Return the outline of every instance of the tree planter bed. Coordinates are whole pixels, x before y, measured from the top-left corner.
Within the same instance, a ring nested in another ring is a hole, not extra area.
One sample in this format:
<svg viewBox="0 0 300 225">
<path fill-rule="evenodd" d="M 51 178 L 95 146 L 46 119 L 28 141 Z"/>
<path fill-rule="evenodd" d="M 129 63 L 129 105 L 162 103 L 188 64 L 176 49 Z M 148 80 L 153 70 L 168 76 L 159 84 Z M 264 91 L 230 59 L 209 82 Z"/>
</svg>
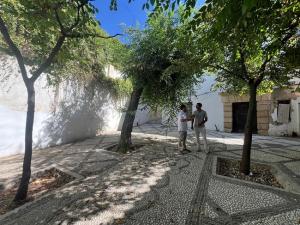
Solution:
<svg viewBox="0 0 300 225">
<path fill-rule="evenodd" d="M 240 160 L 233 159 L 221 158 L 217 157 L 217 162 L 216 173 L 219 175 L 225 176 L 237 179 L 253 182 L 283 189 L 283 187 L 277 180 L 275 176 L 272 172 L 272 170 L 271 166 L 263 164 L 257 163 L 251 163 L 251 175 L 248 176 L 240 173 L 239 170 L 240 164 Z"/>
<path fill-rule="evenodd" d="M 17 191 L 18 183 L 7 189 L 0 192 L 0 216 L 28 202 L 34 201 L 37 198 L 70 182 L 76 178 L 69 175 L 55 168 L 51 168 L 46 170 L 39 172 L 34 176 L 32 178 L 29 184 L 28 195 L 27 200 L 19 204 L 12 204 L 16 191 Z"/>
</svg>

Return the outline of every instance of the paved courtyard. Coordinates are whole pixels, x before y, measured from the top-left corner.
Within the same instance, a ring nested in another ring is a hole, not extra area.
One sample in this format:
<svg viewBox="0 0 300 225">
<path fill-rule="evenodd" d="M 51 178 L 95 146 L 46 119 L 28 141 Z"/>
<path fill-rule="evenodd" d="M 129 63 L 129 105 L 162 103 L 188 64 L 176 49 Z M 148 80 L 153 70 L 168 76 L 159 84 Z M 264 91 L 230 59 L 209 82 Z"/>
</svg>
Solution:
<svg viewBox="0 0 300 225">
<path fill-rule="evenodd" d="M 242 135 L 208 131 L 208 137 L 211 153 L 196 152 L 195 139 L 191 131 L 188 136 L 188 146 L 193 152 L 183 155 L 179 154 L 177 148 L 177 133 L 175 128 L 166 128 L 156 124 L 147 124 L 134 129 L 133 142 L 142 145 L 137 151 L 123 155 L 106 150 L 117 143 L 119 133 L 105 134 L 78 142 L 48 149 L 34 151 L 32 170 L 33 174 L 48 167 L 56 167 L 76 177 L 74 181 L 36 200 L 21 207 L 17 210 L 0 217 L 0 225 L 32 225 L 36 224 L 49 225 L 65 225 L 69 224 L 90 225 L 124 224 L 129 225 L 154 225 L 231 224 L 254 225 L 258 224 L 283 225 L 296 225 L 300 223 L 300 139 L 262 136 L 254 136 L 252 156 L 253 161 L 272 165 L 281 181 L 285 185 L 285 190 L 223 177 L 215 174 L 216 160 L 218 156 L 240 159 L 243 140 Z M 0 188 L 8 187 L 21 171 L 22 155 L 13 156 L 0 158 Z"/>
</svg>

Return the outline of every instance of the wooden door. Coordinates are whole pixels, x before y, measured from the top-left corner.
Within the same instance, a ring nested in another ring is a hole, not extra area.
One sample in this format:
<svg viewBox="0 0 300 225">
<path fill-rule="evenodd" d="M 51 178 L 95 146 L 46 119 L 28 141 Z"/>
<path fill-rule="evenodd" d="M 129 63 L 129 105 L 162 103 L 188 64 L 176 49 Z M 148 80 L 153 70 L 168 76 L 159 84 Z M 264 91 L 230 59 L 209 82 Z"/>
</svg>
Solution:
<svg viewBox="0 0 300 225">
<path fill-rule="evenodd" d="M 232 106 L 232 132 L 235 132 L 240 133 L 244 132 L 245 125 L 246 123 L 247 115 L 249 104 L 248 102 L 240 102 L 236 103 L 233 103 Z M 255 114 L 255 120 L 253 133 L 257 133 L 257 121 L 256 116 Z"/>
</svg>

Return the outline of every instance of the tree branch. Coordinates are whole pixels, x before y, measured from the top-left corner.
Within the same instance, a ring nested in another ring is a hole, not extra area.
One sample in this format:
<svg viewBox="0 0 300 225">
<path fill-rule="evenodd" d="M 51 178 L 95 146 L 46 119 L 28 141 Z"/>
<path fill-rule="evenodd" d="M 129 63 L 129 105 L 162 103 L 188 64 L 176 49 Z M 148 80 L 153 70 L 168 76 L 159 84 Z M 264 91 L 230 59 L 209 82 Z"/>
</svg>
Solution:
<svg viewBox="0 0 300 225">
<path fill-rule="evenodd" d="M 61 21 L 60 17 L 58 13 L 58 6 L 56 6 L 55 8 L 54 6 L 55 16 L 58 23 L 62 34 L 64 35 L 66 32 L 64 27 Z"/>
<path fill-rule="evenodd" d="M 299 25 L 299 18 L 298 20 L 290 25 L 286 30 L 286 31 L 290 31 L 280 40 L 279 41 L 280 45 L 278 49 L 281 49 L 290 39 L 294 34 L 296 32 L 292 31 Z M 267 57 L 260 68 L 259 73 L 259 77 L 256 79 L 255 84 L 256 82 L 258 86 L 259 85 L 263 79 L 265 75 L 265 72 L 267 64 L 271 61 L 274 56 L 274 55 Z"/>
<path fill-rule="evenodd" d="M 299 17 L 296 21 L 296 22 L 290 24 L 290 25 L 287 30 L 289 31 L 286 35 L 286 36 L 281 39 L 280 42 L 283 47 L 293 35 L 295 32 L 292 31 L 296 28 L 297 28 L 298 25 L 299 27 Z"/>
<path fill-rule="evenodd" d="M 269 56 L 271 57 L 267 57 L 263 63 L 259 70 L 259 77 L 255 80 L 255 84 L 258 86 L 264 78 L 265 74 L 265 70 L 268 63 L 269 62 L 270 62 L 273 57 L 274 56 Z"/>
<path fill-rule="evenodd" d="M 29 80 L 26 69 L 23 56 L 22 55 L 19 49 L 13 41 L 10 36 L 7 28 L 4 21 L 0 14 L 0 31 L 2 34 L 5 41 L 9 47 L 9 48 L 15 56 L 17 59 L 21 72 L 22 77 L 24 81 L 25 85 L 27 85 Z"/>
<path fill-rule="evenodd" d="M 233 72 L 229 70 L 228 69 L 223 67 L 219 65 L 215 65 L 211 64 L 207 66 L 217 69 L 222 70 L 229 74 L 233 74 Z"/>
<path fill-rule="evenodd" d="M 69 32 L 70 32 L 79 24 L 80 20 L 80 12 L 87 3 L 88 2 L 84 2 L 80 4 L 77 3 L 76 10 L 77 10 L 77 14 L 73 24 L 68 28 L 65 28 L 62 22 L 58 12 L 58 9 L 62 6 L 63 2 L 59 2 L 61 3 L 57 3 L 54 7 L 55 15 L 55 17 L 58 23 L 61 30 L 62 35 L 66 36 Z"/>
<path fill-rule="evenodd" d="M 237 74 L 232 71 L 231 71 L 228 69 L 219 65 L 215 65 L 211 64 L 207 66 L 220 70 L 222 70 L 226 73 L 230 75 L 228 76 L 233 76 L 241 81 L 245 81 L 244 78 L 243 78 Z"/>
<path fill-rule="evenodd" d="M 35 72 L 34 70 L 32 77 L 29 79 L 32 80 L 34 82 L 41 74 L 42 73 L 50 66 L 53 60 L 60 50 L 64 42 L 66 37 L 64 36 L 60 36 L 57 41 L 56 44 L 52 50 L 48 57 L 39 67 Z"/>
<path fill-rule="evenodd" d="M 83 10 L 83 8 L 86 4 L 86 2 L 82 2 L 84 3 L 77 5 L 77 14 L 76 18 L 74 22 L 70 27 L 68 30 L 69 33 L 71 31 L 79 24 L 80 20 L 80 10 Z M 83 12 L 84 14 L 84 11 Z"/>
<path fill-rule="evenodd" d="M 250 78 L 248 74 L 248 73 L 245 63 L 245 55 L 243 51 L 242 50 L 242 46 L 241 48 L 240 46 L 239 51 L 241 58 L 240 62 L 241 64 L 242 71 L 242 75 L 245 80 L 249 82 Z"/>
<path fill-rule="evenodd" d="M 113 38 L 118 36 L 122 36 L 124 34 L 117 34 L 110 36 L 103 36 L 99 34 L 87 33 L 82 33 L 84 34 L 78 33 L 73 33 L 71 34 L 65 34 L 66 37 L 71 38 L 77 38 L 92 37 L 96 37 L 100 38 L 107 39 Z"/>
<path fill-rule="evenodd" d="M 19 49 L 18 48 L 11 39 L 9 35 L 8 31 L 2 18 L 0 16 L 0 30 L 3 35 L 4 39 L 13 53 L 16 57 L 18 61 L 21 71 L 24 82 L 27 84 L 28 80 L 33 82 L 36 81 L 41 74 L 49 67 L 60 50 L 66 38 L 75 38 L 92 37 L 96 37 L 106 39 L 113 38 L 122 34 L 118 34 L 110 36 L 103 36 L 99 34 L 83 33 L 84 34 L 78 33 L 72 33 L 72 30 L 79 24 L 80 20 L 80 12 L 86 4 L 85 0 L 82 4 L 77 4 L 77 16 L 73 24 L 69 28 L 65 28 L 60 18 L 58 11 L 59 8 L 62 3 L 58 3 L 54 8 L 55 14 L 56 19 L 59 25 L 61 31 L 61 35 L 58 39 L 55 46 L 51 51 L 49 55 L 45 60 L 38 68 L 37 70 L 32 73 L 32 77 L 28 78 L 27 72 L 25 67 L 24 60 Z"/>
</svg>

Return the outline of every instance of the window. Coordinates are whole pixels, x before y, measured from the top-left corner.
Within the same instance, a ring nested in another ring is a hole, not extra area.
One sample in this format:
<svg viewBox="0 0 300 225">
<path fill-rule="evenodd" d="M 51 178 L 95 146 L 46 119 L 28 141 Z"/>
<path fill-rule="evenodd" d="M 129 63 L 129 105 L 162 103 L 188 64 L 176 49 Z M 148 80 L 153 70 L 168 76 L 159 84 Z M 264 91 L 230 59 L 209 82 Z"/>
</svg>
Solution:
<svg viewBox="0 0 300 225">
<path fill-rule="evenodd" d="M 285 124 L 289 122 L 290 120 L 291 122 L 290 111 L 290 100 L 282 100 L 278 101 L 278 103 L 277 118 L 277 122 Z"/>
</svg>

